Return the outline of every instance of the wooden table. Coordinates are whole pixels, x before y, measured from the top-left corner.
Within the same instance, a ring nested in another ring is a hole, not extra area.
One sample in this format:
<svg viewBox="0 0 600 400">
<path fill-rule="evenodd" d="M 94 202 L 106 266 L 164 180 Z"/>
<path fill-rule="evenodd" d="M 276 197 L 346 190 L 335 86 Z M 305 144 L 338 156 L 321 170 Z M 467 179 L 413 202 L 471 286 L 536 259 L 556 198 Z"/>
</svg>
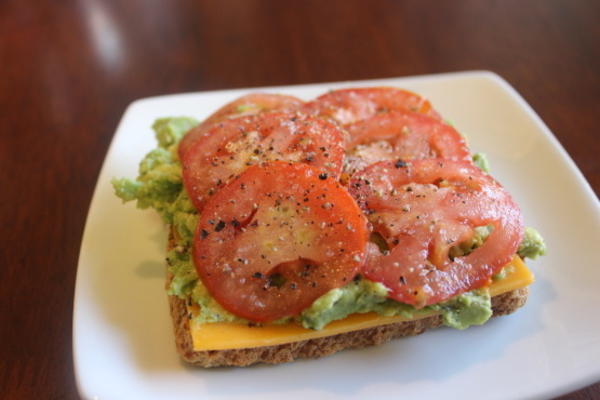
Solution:
<svg viewBox="0 0 600 400">
<path fill-rule="evenodd" d="M 433 1 L 196 1 L 95 0 L 39 1 L 5 0 L 0 3 L 0 178 L 2 190 L 0 213 L 2 247 L 0 261 L 0 398 L 76 398 L 71 346 L 72 303 L 79 246 L 89 203 L 104 155 L 124 108 L 135 99 L 153 95 L 227 88 L 389 77 L 477 69 L 493 70 L 503 76 L 525 97 L 562 143 L 596 191 L 600 191 L 599 133 L 600 67 L 600 2 L 592 0 Z M 600 399 L 600 383 L 564 397 L 568 399 Z"/>
</svg>

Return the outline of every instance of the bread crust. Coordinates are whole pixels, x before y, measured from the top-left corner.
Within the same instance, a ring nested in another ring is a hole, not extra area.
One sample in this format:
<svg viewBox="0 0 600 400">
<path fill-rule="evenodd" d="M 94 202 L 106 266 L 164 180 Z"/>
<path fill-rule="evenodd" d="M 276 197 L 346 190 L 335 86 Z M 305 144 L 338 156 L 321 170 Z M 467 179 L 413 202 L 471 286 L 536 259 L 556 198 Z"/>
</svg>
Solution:
<svg viewBox="0 0 600 400">
<path fill-rule="evenodd" d="M 183 359 L 190 364 L 207 368 L 225 366 L 247 366 L 258 363 L 278 364 L 292 361 L 302 358 L 317 358 L 333 354 L 344 349 L 359 348 L 382 344 L 396 338 L 418 335 L 429 329 L 436 328 L 442 325 L 442 317 L 438 315 L 413 321 L 399 322 L 330 336 L 271 346 L 241 349 L 194 351 L 192 338 L 189 327 L 189 317 L 185 301 L 175 296 L 169 296 L 171 314 L 174 325 L 176 345 L 178 351 Z M 493 317 L 510 314 L 525 304 L 528 294 L 528 288 L 526 287 L 492 297 Z"/>
</svg>

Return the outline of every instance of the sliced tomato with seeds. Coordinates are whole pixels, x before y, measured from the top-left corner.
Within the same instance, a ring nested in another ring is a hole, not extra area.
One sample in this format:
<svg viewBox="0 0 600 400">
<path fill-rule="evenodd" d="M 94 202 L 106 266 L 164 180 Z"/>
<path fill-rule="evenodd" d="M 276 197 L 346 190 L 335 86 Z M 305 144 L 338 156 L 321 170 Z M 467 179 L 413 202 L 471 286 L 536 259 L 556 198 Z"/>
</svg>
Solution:
<svg viewBox="0 0 600 400">
<path fill-rule="evenodd" d="M 393 111 L 387 113 L 378 114 L 368 119 L 357 122 L 347 127 L 350 139 L 347 145 L 348 151 L 358 146 L 383 141 L 388 142 L 393 154 L 391 158 L 416 159 L 435 158 L 441 158 L 458 161 L 470 159 L 470 153 L 464 138 L 453 127 L 434 118 L 413 112 Z M 391 157 L 384 153 L 380 161 Z"/>
<path fill-rule="evenodd" d="M 194 142 L 199 137 L 213 124 L 232 118 L 272 111 L 289 112 L 299 109 L 305 102 L 295 97 L 286 95 L 263 93 L 252 93 L 241 97 L 225 105 L 212 114 L 199 125 L 184 136 L 179 145 L 178 151 L 179 151 L 180 158 Z"/>
<path fill-rule="evenodd" d="M 394 110 L 419 112 L 439 119 L 439 115 L 432 107 L 430 102 L 419 95 L 409 91 L 390 87 L 377 87 L 373 88 L 358 88 L 335 90 L 321 96 L 302 107 L 303 111 L 311 115 L 317 115 L 333 119 L 342 125 L 348 125 L 371 117 L 377 114 Z"/>
<path fill-rule="evenodd" d="M 199 220 L 193 246 L 193 258 L 199 275 L 212 296 L 226 309 L 236 315 L 253 321 L 264 322 L 298 314 L 320 296 L 332 289 L 343 286 L 353 278 L 364 262 L 367 235 L 366 220 L 352 197 L 334 178 L 325 177 L 320 170 L 307 165 L 281 162 L 272 162 L 247 168 L 241 175 L 217 192 L 206 204 Z"/>
<path fill-rule="evenodd" d="M 375 233 L 383 239 L 387 248 L 382 252 L 371 246 L 363 274 L 370 279 L 382 283 L 389 288 L 391 298 L 418 307 L 438 303 L 459 294 L 485 285 L 494 273 L 511 260 L 522 238 L 523 232 L 522 216 L 518 207 L 503 187 L 491 177 L 470 163 L 428 159 L 399 164 L 388 161 L 376 163 L 355 175 L 349 184 L 349 189 L 367 215 Z M 452 258 L 449 253 L 451 248 L 473 237 L 475 227 L 490 226 L 494 229 L 483 245 L 464 256 Z"/>
<path fill-rule="evenodd" d="M 349 175 L 375 162 L 387 160 L 407 160 L 433 158 L 440 158 L 458 161 L 464 161 L 471 160 L 469 149 L 463 137 L 451 126 L 427 115 L 403 111 L 391 111 L 387 113 L 382 113 L 350 125 L 346 128 L 350 138 L 346 146 L 350 156 L 344 170 Z"/>
<path fill-rule="evenodd" d="M 297 115 L 293 113 L 264 113 L 255 115 L 226 120 L 214 125 L 199 137 L 182 157 L 183 177 L 185 187 L 194 205 L 199 211 L 208 197 L 249 166 L 263 162 L 277 160 L 306 163 L 319 169 L 326 175 L 337 178 L 341 171 L 344 156 L 343 135 L 339 128 L 328 122 L 321 119 Z"/>
</svg>

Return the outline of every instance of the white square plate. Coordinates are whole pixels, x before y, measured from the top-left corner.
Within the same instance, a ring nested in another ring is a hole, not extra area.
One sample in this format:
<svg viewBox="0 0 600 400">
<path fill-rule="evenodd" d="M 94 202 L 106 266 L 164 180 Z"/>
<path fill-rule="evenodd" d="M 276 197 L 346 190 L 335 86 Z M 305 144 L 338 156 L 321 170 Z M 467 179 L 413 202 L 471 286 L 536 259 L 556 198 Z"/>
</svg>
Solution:
<svg viewBox="0 0 600 400">
<path fill-rule="evenodd" d="M 134 101 L 125 112 L 106 157 L 90 207 L 80 252 L 74 307 L 74 357 L 78 387 L 83 397 L 103 399 L 210 399 L 356 399 L 393 397 L 418 398 L 473 398 L 500 399 L 556 396 L 600 379 L 600 267 L 597 254 L 600 243 L 600 204 L 582 175 L 543 122 L 509 84 L 490 72 L 467 72 L 418 77 L 197 93 L 156 97 Z M 373 348 L 343 352 L 320 360 L 300 361 L 284 365 L 244 368 L 197 369 L 184 366 L 176 353 L 164 285 L 166 232 L 159 218 L 151 211 L 137 211 L 132 203 L 124 206 L 112 193 L 111 177 L 135 177 L 139 160 L 155 145 L 150 126 L 156 117 L 186 115 L 202 119 L 224 103 L 250 91 L 260 90 L 312 98 L 336 87 L 390 85 L 409 89 L 428 97 L 439 111 L 469 138 L 472 149 L 488 154 L 494 176 L 506 186 L 523 208 L 526 224 L 538 228 L 548 242 L 549 255 L 529 264 L 537 276 L 527 305 L 516 313 L 465 331 L 441 329 Z"/>
</svg>

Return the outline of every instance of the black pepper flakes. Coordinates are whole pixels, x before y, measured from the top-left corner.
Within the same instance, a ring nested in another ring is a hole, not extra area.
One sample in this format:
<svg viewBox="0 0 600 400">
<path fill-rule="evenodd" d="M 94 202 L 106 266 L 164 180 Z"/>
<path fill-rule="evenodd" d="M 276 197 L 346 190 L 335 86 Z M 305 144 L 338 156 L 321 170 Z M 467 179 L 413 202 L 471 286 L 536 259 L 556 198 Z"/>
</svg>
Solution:
<svg viewBox="0 0 600 400">
<path fill-rule="evenodd" d="M 319 179 L 324 180 L 326 180 L 328 176 L 328 174 L 326 173 L 323 173 L 319 174 Z"/>
<path fill-rule="evenodd" d="M 401 159 L 398 159 L 395 164 L 394 163 L 395 168 L 405 168 L 407 165 L 408 164 Z"/>
<path fill-rule="evenodd" d="M 222 221 L 219 221 L 215 227 L 215 232 L 219 232 L 225 228 L 225 222 L 221 220 Z"/>
<path fill-rule="evenodd" d="M 202 229 L 200 233 L 201 238 L 204 239 L 209 235 L 209 232 L 203 229 Z"/>
</svg>

